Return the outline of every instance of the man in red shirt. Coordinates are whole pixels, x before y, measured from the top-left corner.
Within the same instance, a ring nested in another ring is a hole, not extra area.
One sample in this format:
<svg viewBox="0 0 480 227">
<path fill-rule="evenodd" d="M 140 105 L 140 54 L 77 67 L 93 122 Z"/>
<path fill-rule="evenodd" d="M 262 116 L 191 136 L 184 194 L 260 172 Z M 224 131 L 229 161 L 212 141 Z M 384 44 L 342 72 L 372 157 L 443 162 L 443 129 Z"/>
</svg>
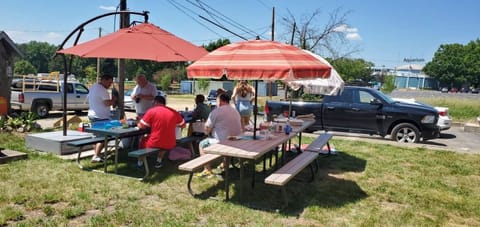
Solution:
<svg viewBox="0 0 480 227">
<path fill-rule="evenodd" d="M 158 155 L 156 163 L 154 168 L 162 168 L 162 159 L 166 151 L 173 149 L 176 145 L 176 135 L 175 131 L 176 127 L 185 127 L 185 122 L 180 114 L 175 110 L 171 108 L 166 106 L 166 99 L 162 96 L 156 96 L 154 99 L 154 107 L 148 110 L 137 125 L 140 128 L 150 128 L 150 134 L 147 138 L 145 145 L 146 148 L 160 148 L 161 150 Z"/>
</svg>

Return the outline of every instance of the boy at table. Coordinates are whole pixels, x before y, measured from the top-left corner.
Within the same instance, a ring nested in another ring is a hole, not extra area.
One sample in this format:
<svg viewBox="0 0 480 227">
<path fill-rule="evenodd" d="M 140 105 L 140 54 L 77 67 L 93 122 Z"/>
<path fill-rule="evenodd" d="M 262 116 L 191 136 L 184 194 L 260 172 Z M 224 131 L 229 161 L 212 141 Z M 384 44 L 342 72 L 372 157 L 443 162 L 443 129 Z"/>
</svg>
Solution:
<svg viewBox="0 0 480 227">
<path fill-rule="evenodd" d="M 176 145 L 176 136 L 175 131 L 176 127 L 185 127 L 185 122 L 180 114 L 175 110 L 166 106 L 166 99 L 162 96 L 156 96 L 154 99 L 154 107 L 149 109 L 138 123 L 137 126 L 143 129 L 150 128 L 150 135 L 146 138 L 145 147 L 148 148 L 158 148 L 162 150 L 159 153 L 155 164 L 155 168 L 160 168 L 163 166 L 162 161 L 166 151 L 173 149 Z M 136 164 L 140 167 L 144 164 L 139 160 Z"/>
<path fill-rule="evenodd" d="M 230 136 L 237 136 L 242 133 L 241 120 L 240 116 L 238 112 L 235 108 L 230 105 L 230 98 L 225 92 L 216 97 L 217 107 L 210 114 L 205 124 L 205 131 L 213 137 L 207 138 L 201 141 L 199 145 L 200 156 L 206 153 L 202 150 L 212 144 L 225 140 Z M 211 166 L 208 164 L 204 166 L 204 170 L 198 176 L 205 177 L 210 177 L 213 175 L 211 170 Z"/>
</svg>

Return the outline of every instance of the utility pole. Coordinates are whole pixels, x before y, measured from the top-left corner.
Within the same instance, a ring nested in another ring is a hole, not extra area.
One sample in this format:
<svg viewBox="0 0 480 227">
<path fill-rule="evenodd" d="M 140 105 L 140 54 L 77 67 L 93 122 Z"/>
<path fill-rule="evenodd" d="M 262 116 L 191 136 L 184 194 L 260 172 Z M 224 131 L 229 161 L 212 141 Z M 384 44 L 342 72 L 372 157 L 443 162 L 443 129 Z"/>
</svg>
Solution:
<svg viewBox="0 0 480 227">
<path fill-rule="evenodd" d="M 123 59 L 118 59 L 118 78 L 117 76 L 118 84 L 118 91 L 119 95 L 118 100 L 118 107 L 117 107 L 119 112 L 120 118 L 124 118 L 125 113 L 124 112 L 124 92 L 125 68 L 125 60 Z M 123 13 L 121 14 L 120 15 L 120 28 L 127 28 L 130 24 L 128 15 L 124 13 Z M 120 11 L 122 12 L 127 10 L 127 1 L 125 0 L 120 0 Z"/>
<path fill-rule="evenodd" d="M 271 34 L 272 32 L 271 40 L 274 41 L 274 35 L 275 19 L 275 7 L 273 7 L 272 10 L 272 27 Z M 269 83 L 269 92 L 270 100 L 272 100 L 272 96 L 273 90 L 272 92 L 273 87 L 273 83 L 271 80 Z"/>
<path fill-rule="evenodd" d="M 100 58 L 97 58 L 97 74 L 95 83 L 96 82 L 100 81 L 99 80 L 100 74 Z M 102 29 L 103 28 L 99 27 L 99 38 L 101 37 Z"/>
</svg>

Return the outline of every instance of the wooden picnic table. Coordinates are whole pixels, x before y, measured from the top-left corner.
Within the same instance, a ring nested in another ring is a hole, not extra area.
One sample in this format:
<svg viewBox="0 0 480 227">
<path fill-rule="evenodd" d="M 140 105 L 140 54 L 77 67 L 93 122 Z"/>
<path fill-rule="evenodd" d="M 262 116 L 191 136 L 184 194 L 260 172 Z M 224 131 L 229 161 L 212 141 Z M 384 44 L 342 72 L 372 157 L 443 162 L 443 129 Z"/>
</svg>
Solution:
<svg viewBox="0 0 480 227">
<path fill-rule="evenodd" d="M 108 153 L 108 142 L 113 139 L 115 140 L 114 147 L 113 146 L 114 152 L 114 172 L 117 173 L 118 157 L 119 144 L 122 138 L 137 137 L 145 134 L 150 131 L 147 129 L 141 129 L 137 127 L 124 128 L 120 127 L 116 127 L 108 129 L 104 128 L 95 128 L 91 127 L 89 128 L 85 128 L 85 131 L 95 134 L 97 136 L 104 136 L 104 154 L 107 155 Z M 107 173 L 107 157 L 105 157 L 104 164 L 104 172 Z"/>
<path fill-rule="evenodd" d="M 288 135 L 282 132 L 274 132 L 272 138 L 266 139 L 262 136 L 254 141 L 251 132 L 246 132 L 244 136 L 236 140 L 225 140 L 207 147 L 203 150 L 208 154 L 217 154 L 226 157 L 228 167 L 230 158 L 238 158 L 240 166 L 240 196 L 241 198 L 243 184 L 244 172 L 244 167 L 243 163 L 245 160 L 254 161 L 262 157 L 267 153 L 280 145 L 285 143 L 298 134 L 301 138 L 301 133 L 307 128 L 315 122 L 312 121 L 304 121 L 301 126 L 292 126 L 292 132 Z M 225 168 L 225 174 L 224 178 L 225 186 L 226 200 L 229 200 L 229 192 L 228 169 L 230 168 Z"/>
</svg>

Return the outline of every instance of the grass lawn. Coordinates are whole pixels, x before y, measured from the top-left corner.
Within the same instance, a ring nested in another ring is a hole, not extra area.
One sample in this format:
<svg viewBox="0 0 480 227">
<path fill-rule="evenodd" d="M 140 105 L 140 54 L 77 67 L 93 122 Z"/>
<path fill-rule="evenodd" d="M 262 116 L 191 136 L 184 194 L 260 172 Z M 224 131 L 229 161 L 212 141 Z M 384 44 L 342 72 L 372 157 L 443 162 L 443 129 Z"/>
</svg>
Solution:
<svg viewBox="0 0 480 227">
<path fill-rule="evenodd" d="M 279 188 L 262 184 L 263 177 L 258 176 L 254 191 L 246 184 L 244 191 L 244 201 L 238 198 L 238 174 L 232 170 L 231 201 L 227 202 L 210 197 L 224 198 L 223 181 L 216 178 L 205 179 L 194 178 L 192 185 L 195 192 L 200 193 L 197 199 L 188 194 L 186 186 L 188 175 L 177 170 L 178 162 L 168 162 L 161 170 L 154 170 L 149 182 L 142 182 L 122 176 L 142 176 L 142 172 L 129 165 L 136 161 L 121 156 L 120 175 L 105 174 L 79 169 L 74 161 L 64 161 L 52 155 L 41 154 L 25 149 L 23 138 L 1 132 L 0 143 L 3 147 L 29 153 L 28 159 L 0 165 L 0 225 L 42 226 L 75 225 L 107 226 L 216 225 L 290 226 L 294 225 L 325 226 L 398 226 L 402 225 L 417 226 L 480 226 L 480 156 L 416 148 L 410 149 L 387 145 L 335 139 L 332 140 L 339 154 L 319 159 L 320 168 L 313 182 L 291 181 L 287 187 L 290 203 L 286 210 L 274 211 L 283 204 Z M 85 159 L 86 169 L 101 169 L 100 165 L 91 164 Z M 304 138 L 307 144 L 312 138 Z M 261 170 L 261 161 L 256 167 Z M 307 170 L 302 175 L 309 176 Z"/>
</svg>

